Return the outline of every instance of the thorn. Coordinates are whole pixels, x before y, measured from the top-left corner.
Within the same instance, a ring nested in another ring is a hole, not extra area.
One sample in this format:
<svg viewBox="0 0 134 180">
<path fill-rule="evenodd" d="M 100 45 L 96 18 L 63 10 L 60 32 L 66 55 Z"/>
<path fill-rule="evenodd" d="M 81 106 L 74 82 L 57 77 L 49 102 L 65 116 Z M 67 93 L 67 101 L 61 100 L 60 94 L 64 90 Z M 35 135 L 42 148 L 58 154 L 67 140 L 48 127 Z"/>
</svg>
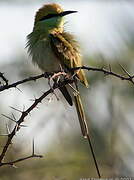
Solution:
<svg viewBox="0 0 134 180">
<path fill-rule="evenodd" d="M 18 168 L 15 164 L 11 164 L 12 167 L 14 168 Z"/>
<path fill-rule="evenodd" d="M 34 94 L 34 100 L 36 100 L 36 96 Z"/>
<path fill-rule="evenodd" d="M 16 123 L 16 119 L 13 113 L 12 114 L 13 118 Z"/>
<path fill-rule="evenodd" d="M 10 130 L 8 126 L 8 124 L 6 124 L 7 131 L 8 135 L 11 134 Z"/>
<path fill-rule="evenodd" d="M 29 127 L 26 125 L 20 125 L 20 127 Z"/>
<path fill-rule="evenodd" d="M 23 113 L 25 110 L 25 105 L 23 105 Z"/>
<path fill-rule="evenodd" d="M 17 122 L 15 117 L 13 113 L 12 114 L 12 115 L 14 119 L 11 118 L 3 114 L 1 115 L 16 123 L 17 124 L 16 129 L 16 130 L 21 127 L 28 127 L 25 125 L 19 125 L 18 127 L 18 122 Z M 6 136 L 5 134 L 4 136 Z M 7 125 L 6 124 L 6 126 L 7 126 Z M 9 128 L 8 127 L 8 129 L 9 129 Z M 10 133 L 9 132 L 9 134 L 10 134 Z"/>
<path fill-rule="evenodd" d="M 18 112 L 22 113 L 22 111 L 15 108 L 11 106 L 9 106 L 10 108 Z"/>
<path fill-rule="evenodd" d="M 32 102 L 36 100 L 34 99 L 29 99 L 29 101 L 33 101 Z"/>
<path fill-rule="evenodd" d="M 51 94 L 51 97 L 47 98 L 46 98 L 49 104 L 50 103 L 51 103 L 53 99 L 53 94 Z"/>
<path fill-rule="evenodd" d="M 7 87 L 8 84 L 8 80 L 5 78 L 4 73 L 0 72 L 0 76 L 2 79 L 6 84 Z"/>
<path fill-rule="evenodd" d="M 15 87 L 16 89 L 22 93 L 24 93 L 17 87 Z"/>
<path fill-rule="evenodd" d="M 30 112 L 28 113 L 31 118 L 31 113 Z"/>
<path fill-rule="evenodd" d="M 129 72 L 118 62 L 118 63 L 121 68 L 128 76 L 129 77 L 131 78 L 131 76 Z"/>
<path fill-rule="evenodd" d="M 13 119 L 3 114 L 1 115 L 12 121 L 16 123 L 17 122 Z"/>
<path fill-rule="evenodd" d="M 20 125 L 22 124 L 18 125 L 18 121 L 17 123 L 16 130 L 17 132 L 21 127 L 25 128 L 23 127 L 29 127 L 25 125 Z"/>
<path fill-rule="evenodd" d="M 112 69 L 110 63 L 109 66 L 109 71 L 112 72 Z"/>
</svg>

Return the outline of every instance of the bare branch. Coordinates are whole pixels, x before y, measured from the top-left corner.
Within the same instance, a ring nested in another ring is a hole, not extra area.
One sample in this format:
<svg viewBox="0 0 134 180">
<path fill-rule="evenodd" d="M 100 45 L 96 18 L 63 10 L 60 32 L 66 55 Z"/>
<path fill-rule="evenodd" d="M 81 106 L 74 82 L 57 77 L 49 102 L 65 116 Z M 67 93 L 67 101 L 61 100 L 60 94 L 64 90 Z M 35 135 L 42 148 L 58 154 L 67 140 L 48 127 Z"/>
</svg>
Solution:
<svg viewBox="0 0 134 180">
<path fill-rule="evenodd" d="M 39 79 L 43 77 L 47 78 L 48 76 L 52 74 L 53 73 L 43 73 L 43 74 L 31 77 L 29 77 L 27 78 L 16 82 L 8 85 L 9 84 L 4 85 L 0 87 L 0 92 L 6 90 L 6 89 L 15 88 L 19 85 L 30 81 L 37 81 L 35 80 Z"/>
<path fill-rule="evenodd" d="M 16 167 L 15 164 L 22 161 L 33 158 L 43 158 L 43 155 L 39 155 L 35 154 L 35 152 L 34 145 L 35 147 L 34 143 L 34 139 L 33 138 L 32 149 L 32 154 L 29 156 L 22 158 L 17 159 L 17 160 L 6 162 L 1 162 L 0 164 L 0 168 L 2 166 L 9 165 L 15 167 Z"/>
<path fill-rule="evenodd" d="M 15 135 L 18 130 L 19 132 L 20 126 L 21 128 L 21 123 L 25 121 L 24 120 L 34 108 L 36 108 L 39 103 L 41 103 L 44 98 L 48 95 L 54 92 L 54 90 L 60 87 L 64 86 L 69 83 L 71 83 L 74 81 L 72 80 L 67 79 L 67 80 L 62 81 L 64 82 L 59 82 L 58 84 L 54 84 L 52 88 L 53 89 L 50 89 L 44 93 L 39 98 L 35 99 L 35 100 L 31 106 L 29 108 L 22 112 L 20 111 L 18 112 L 21 112 L 21 116 L 20 117 L 16 123 L 15 127 L 14 128 L 10 134 L 8 134 L 8 138 L 6 143 L 4 147 L 0 156 L 0 164 L 2 163 L 4 162 L 2 162 L 6 154 L 10 144 L 11 144 L 12 140 Z M 17 110 L 14 108 L 13 108 L 13 109 Z M 30 157 L 31 159 L 31 156 Z"/>
<path fill-rule="evenodd" d="M 78 67 L 70 69 L 70 71 L 75 71 L 81 69 L 82 69 L 86 70 L 91 71 L 101 72 L 107 75 L 109 75 L 119 78 L 119 79 L 128 81 L 132 83 L 133 85 L 134 83 L 134 75 L 130 75 L 121 65 L 121 67 L 128 76 L 129 77 L 124 76 L 114 72 L 111 70 L 111 66 L 109 64 L 109 70 L 106 69 L 102 67 L 102 68 L 93 67 L 81 66 L 83 67 Z M 54 72 L 52 73 L 46 72 L 40 75 L 29 77 L 25 79 L 21 80 L 11 84 L 7 84 L 6 82 L 6 85 L 0 86 L 0 92 L 6 90 L 6 89 L 15 88 L 19 85 L 30 81 L 36 81 L 37 79 L 44 78 L 48 78 L 48 77 L 53 75 L 54 73 Z M 57 73 L 56 71 L 55 73 Z"/>
<path fill-rule="evenodd" d="M 97 68 L 91 67 L 84 66 L 80 67 L 72 68 L 72 70 L 76 71 L 74 70 L 84 69 L 90 71 L 102 72 L 103 73 L 107 75 L 109 75 L 119 78 L 119 79 L 128 81 L 132 83 L 133 85 L 134 83 L 134 75 L 130 75 L 129 73 L 129 77 L 124 76 L 111 71 L 111 70 L 112 69 L 108 70 L 104 68 Z"/>
<path fill-rule="evenodd" d="M 66 78 L 64 80 L 53 84 L 53 86 L 47 91 L 43 93 L 40 97 L 35 99 L 30 107 L 25 110 L 25 108 L 21 111 L 13 107 L 10 107 L 13 109 L 21 113 L 20 117 L 17 121 L 13 113 L 12 116 L 14 118 L 11 118 L 5 115 L 2 116 L 4 116 L 10 120 L 16 123 L 12 131 L 10 132 L 8 125 L 7 128 L 8 133 L 3 135 L 6 136 L 7 136 L 7 140 L 3 149 L 0 155 L 0 166 L 9 165 L 14 166 L 15 163 L 26 160 L 31 158 L 38 157 L 40 158 L 44 156 L 35 154 L 35 150 L 34 141 L 33 139 L 32 148 L 32 155 L 12 161 L 8 162 L 3 162 L 4 158 L 5 157 L 14 136 L 16 135 L 17 131 L 19 131 L 20 127 L 25 126 L 23 125 L 22 124 L 27 116 L 31 113 L 33 109 L 37 108 L 37 105 L 42 102 L 43 99 L 50 94 L 52 93 L 56 94 L 54 92 L 55 89 L 59 88 L 68 84 L 71 86 L 70 84 L 74 82 L 74 78 Z M 134 75 L 130 75 L 125 69 L 122 65 L 121 67 L 123 71 L 124 71 L 127 76 L 121 75 L 111 71 L 113 70 L 109 64 L 109 70 L 105 69 L 106 68 L 87 67 L 86 66 L 78 67 L 70 69 L 70 71 L 75 71 L 81 69 L 87 70 L 90 71 L 101 72 L 105 74 L 106 75 L 110 75 L 120 79 L 128 81 L 134 84 Z M 11 84 L 8 84 L 8 81 L 4 80 L 4 78 L 2 78 L 5 82 L 7 84 L 0 87 L 0 91 L 3 91 L 11 88 L 16 87 L 21 84 L 25 83 L 29 81 L 34 81 L 43 77 L 48 78 L 48 77 L 53 75 L 55 73 L 43 73 L 43 74 L 36 76 L 30 77 L 16 82 Z M 90 146 L 93 157 L 97 171 L 99 177 L 100 177 L 100 173 L 99 170 L 95 156 L 92 145 L 90 140 L 89 135 L 87 136 L 89 145 Z M 1 73 L 0 76 L 1 78 Z"/>
<path fill-rule="evenodd" d="M 8 162 L 4 162 L 0 163 L 0 166 L 11 165 L 9 166 L 14 166 L 14 164 L 15 164 L 22 161 L 33 158 L 43 158 L 43 156 L 41 155 L 34 154 L 23 158 L 20 158 L 16 160 Z"/>
</svg>

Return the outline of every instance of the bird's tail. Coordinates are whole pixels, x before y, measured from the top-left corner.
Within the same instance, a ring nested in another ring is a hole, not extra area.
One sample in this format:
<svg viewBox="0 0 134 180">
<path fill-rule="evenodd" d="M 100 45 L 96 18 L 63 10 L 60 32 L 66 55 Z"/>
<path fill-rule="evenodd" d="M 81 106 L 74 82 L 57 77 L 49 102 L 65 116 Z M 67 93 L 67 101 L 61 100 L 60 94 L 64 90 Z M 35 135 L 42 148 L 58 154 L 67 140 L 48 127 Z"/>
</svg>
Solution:
<svg viewBox="0 0 134 180">
<path fill-rule="evenodd" d="M 62 86 L 64 87 L 60 87 L 59 89 L 63 95 L 66 100 L 69 104 L 71 107 L 73 105 L 72 98 L 69 93 L 66 87 L 67 86 Z"/>
<path fill-rule="evenodd" d="M 86 139 L 88 135 L 88 126 L 86 120 L 84 109 L 82 103 L 81 98 L 79 93 L 75 93 L 77 94 L 74 94 L 74 100 L 77 112 L 80 125 L 82 134 Z"/>
</svg>

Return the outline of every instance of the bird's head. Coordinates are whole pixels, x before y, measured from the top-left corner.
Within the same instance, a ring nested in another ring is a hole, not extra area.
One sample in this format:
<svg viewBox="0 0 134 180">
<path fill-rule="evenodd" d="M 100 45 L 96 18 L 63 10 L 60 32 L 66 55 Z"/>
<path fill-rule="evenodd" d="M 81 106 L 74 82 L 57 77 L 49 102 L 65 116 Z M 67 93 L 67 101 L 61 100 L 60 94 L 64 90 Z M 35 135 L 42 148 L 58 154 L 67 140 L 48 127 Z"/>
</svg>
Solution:
<svg viewBox="0 0 134 180">
<path fill-rule="evenodd" d="M 50 30 L 57 29 L 61 30 L 63 29 L 64 21 L 63 17 L 66 15 L 77 12 L 78 11 L 63 11 L 63 10 L 60 5 L 53 3 L 51 4 L 47 4 L 40 8 L 37 12 L 35 17 L 34 28 L 35 29 L 43 30 L 47 32 L 52 31 Z"/>
</svg>

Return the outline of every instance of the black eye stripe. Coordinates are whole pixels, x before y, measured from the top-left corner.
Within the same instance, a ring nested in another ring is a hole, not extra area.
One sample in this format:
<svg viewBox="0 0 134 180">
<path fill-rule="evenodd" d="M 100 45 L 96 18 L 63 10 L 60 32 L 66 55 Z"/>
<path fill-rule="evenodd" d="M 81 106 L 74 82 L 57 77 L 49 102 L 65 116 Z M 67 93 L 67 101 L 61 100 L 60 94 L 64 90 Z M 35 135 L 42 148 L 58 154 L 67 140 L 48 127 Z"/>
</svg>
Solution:
<svg viewBox="0 0 134 180">
<path fill-rule="evenodd" d="M 64 11 L 62 12 L 61 12 L 57 14 L 49 14 L 43 17 L 38 21 L 40 21 L 48 19 L 55 17 L 62 17 L 72 13 L 76 13 L 78 11 Z"/>
<path fill-rule="evenodd" d="M 40 19 L 40 21 L 52 18 L 52 17 L 56 17 L 60 15 L 58 14 L 49 14 L 45 16 Z"/>
</svg>

